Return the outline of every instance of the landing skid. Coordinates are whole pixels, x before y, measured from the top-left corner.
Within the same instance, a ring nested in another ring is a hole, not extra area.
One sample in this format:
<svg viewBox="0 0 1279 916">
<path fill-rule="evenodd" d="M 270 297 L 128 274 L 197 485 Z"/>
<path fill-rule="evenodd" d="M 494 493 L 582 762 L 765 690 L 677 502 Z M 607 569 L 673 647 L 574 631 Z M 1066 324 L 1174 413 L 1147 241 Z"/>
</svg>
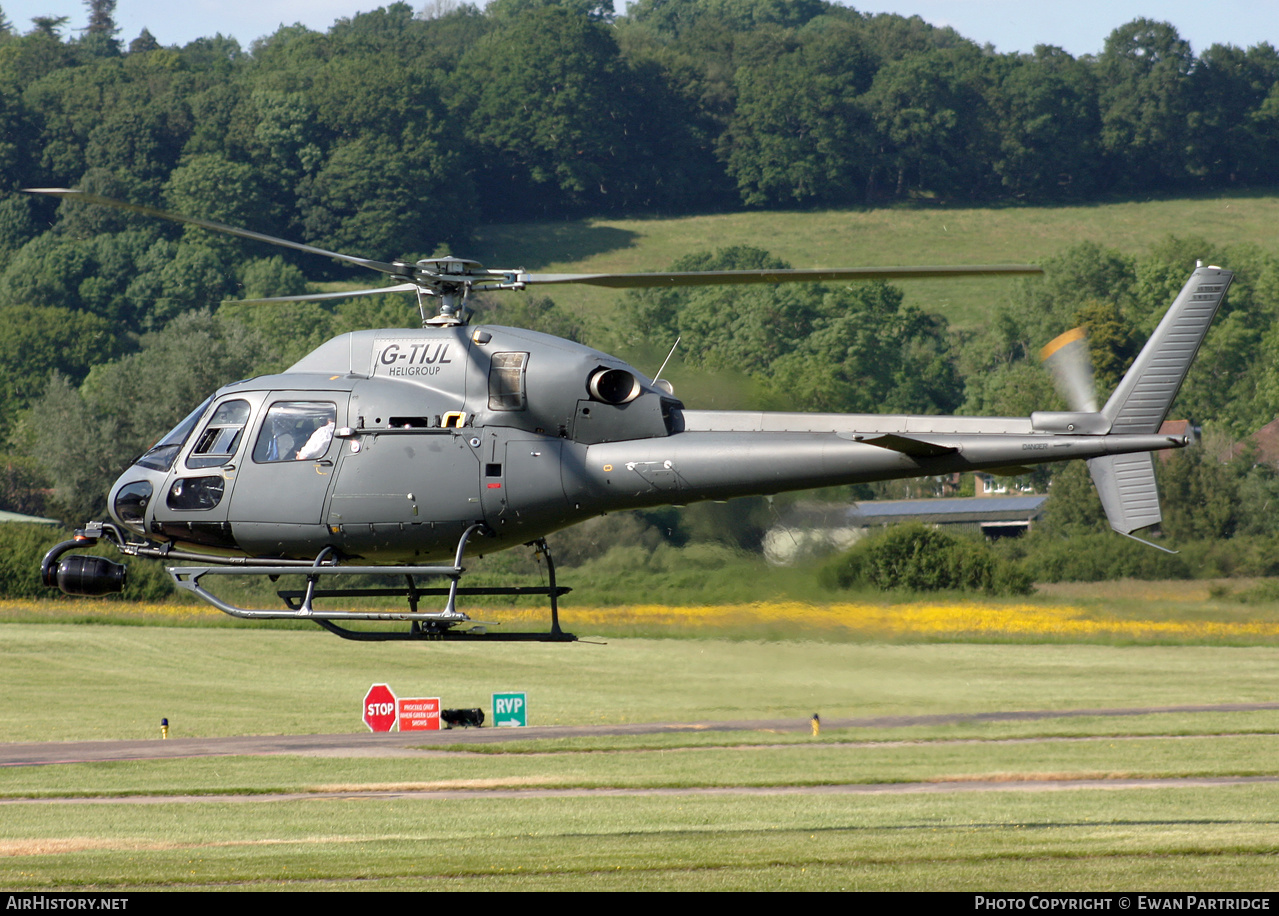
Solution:
<svg viewBox="0 0 1279 916">
<path fill-rule="evenodd" d="M 192 593 L 227 614 L 242 619 L 276 619 L 309 620 L 343 638 L 360 641 L 398 641 L 431 640 L 573 642 L 577 637 L 561 630 L 558 619 L 558 597 L 572 589 L 556 585 L 554 562 L 544 538 L 533 542 L 534 549 L 547 560 L 548 578 L 547 586 L 512 587 L 461 587 L 460 582 L 465 570 L 460 563 L 469 537 L 483 529 L 481 525 L 473 525 L 461 535 L 453 566 L 339 566 L 327 548 L 308 566 L 295 565 L 238 567 L 216 566 L 169 567 L 168 572 L 177 586 Z M 457 596 L 479 596 L 483 595 L 543 595 L 549 597 L 551 625 L 549 632 L 489 633 L 487 627 L 456 609 Z M 264 576 L 275 578 L 282 575 L 305 575 L 307 584 L 303 590 L 282 590 L 277 592 L 289 609 L 243 609 L 216 596 L 200 583 L 207 576 Z M 316 609 L 312 603 L 317 599 L 356 597 L 406 597 L 408 611 L 339 611 Z M 322 579 L 340 576 L 402 578 L 406 585 L 347 589 L 318 587 Z M 338 622 L 357 621 L 408 621 L 409 631 L 352 630 Z M 418 611 L 421 597 L 447 596 L 443 611 Z M 418 587 L 415 577 L 442 577 L 450 579 L 449 587 Z"/>
</svg>

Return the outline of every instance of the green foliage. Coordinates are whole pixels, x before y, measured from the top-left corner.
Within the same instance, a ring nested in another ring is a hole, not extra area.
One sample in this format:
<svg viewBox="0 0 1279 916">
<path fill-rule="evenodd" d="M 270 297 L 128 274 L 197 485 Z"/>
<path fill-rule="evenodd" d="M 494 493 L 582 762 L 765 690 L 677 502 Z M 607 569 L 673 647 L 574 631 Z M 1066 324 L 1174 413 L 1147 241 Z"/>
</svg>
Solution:
<svg viewBox="0 0 1279 916">
<path fill-rule="evenodd" d="M 301 270 L 285 261 L 283 257 L 277 255 L 267 258 L 262 258 L 246 262 L 239 271 L 239 278 L 244 298 L 265 298 L 281 296 L 301 295 L 307 291 L 305 277 Z"/>
<path fill-rule="evenodd" d="M 903 590 L 925 592 L 947 590 L 979 591 L 993 595 L 1030 593 L 1033 579 L 995 553 L 984 541 L 957 536 L 920 524 L 903 524 L 889 527 L 860 541 L 852 549 L 825 563 L 820 573 L 823 584 L 831 588 L 868 587 L 883 590 Z"/>
<path fill-rule="evenodd" d="M 735 77 L 737 100 L 733 118 L 721 143 L 722 155 L 746 205 L 779 205 L 859 201 L 865 192 L 871 158 L 869 118 L 855 100 L 869 85 L 874 72 L 874 60 L 861 46 L 857 28 L 850 23 L 839 23 L 836 27 L 802 33 L 792 50 L 789 42 L 779 42 L 785 50 L 773 50 L 757 65 L 739 67 Z"/>
<path fill-rule="evenodd" d="M 1131 187 L 1152 187 L 1184 177 L 1186 164 L 1182 151 L 1188 144 L 1189 74 L 1195 62 L 1189 45 L 1169 23 L 1140 18 L 1115 29 L 1107 38 L 1104 49 L 1097 62 L 1097 71 L 1103 86 L 1100 95 L 1101 147 Z"/>
<path fill-rule="evenodd" d="M 318 170 L 302 179 L 298 185 L 301 219 L 307 238 L 322 247 L 384 258 L 419 255 L 432 251 L 443 242 L 463 237 L 473 223 L 471 183 L 460 174 L 457 152 L 448 152 L 443 132 L 437 131 L 406 134 L 402 139 L 367 137 L 336 143 Z M 435 218 L 425 219 L 424 204 L 428 200 Z"/>
<path fill-rule="evenodd" d="M 536 8 L 480 39 L 463 58 L 453 78 L 450 99 L 451 114 L 462 121 L 483 162 L 482 183 L 490 195 L 514 194 L 501 205 L 515 212 L 624 208 L 674 202 L 683 190 L 695 189 L 671 167 L 670 155 L 695 146 L 686 127 L 670 115 L 680 107 L 651 67 L 632 67 L 623 59 L 611 30 L 561 5 Z"/>
<path fill-rule="evenodd" d="M 61 308 L 39 308 L 19 305 L 0 308 L 0 403 L 0 431 L 7 430 L 19 411 L 43 391 L 51 373 L 58 372 L 77 381 L 84 379 L 91 366 L 115 356 L 119 347 L 110 322 L 93 315 Z"/>
<path fill-rule="evenodd" d="M 627 14 L 629 18 L 659 33 L 674 37 L 704 25 L 703 20 L 709 20 L 723 30 L 746 31 L 769 25 L 788 27 L 800 26 L 831 10 L 832 5 L 821 0 L 638 0 L 628 7 Z"/>
<path fill-rule="evenodd" d="M 1075 326 L 1085 328 L 1096 387 L 1099 392 L 1112 392 L 1140 350 L 1137 331 L 1124 317 L 1115 303 L 1093 301 L 1084 304 L 1071 320 Z"/>
<path fill-rule="evenodd" d="M 10 454 L 0 456 L 0 509 L 26 515 L 44 517 L 46 509 L 45 491 L 49 485 L 45 471 L 39 461 L 26 456 Z"/>
<path fill-rule="evenodd" d="M 942 413 L 957 407 L 960 385 L 943 320 L 904 305 L 898 289 L 878 283 L 830 287 L 813 284 L 722 286 L 645 290 L 628 296 L 637 327 L 647 328 L 651 339 L 672 341 L 681 335 L 680 358 L 693 366 L 741 371 L 760 378 L 776 400 L 792 409 L 865 412 L 892 410 L 917 413 Z M 790 265 L 759 249 L 740 247 L 687 255 L 671 266 L 670 270 L 784 269 Z"/>
<path fill-rule="evenodd" d="M 1019 546 L 1021 568 L 1034 582 L 1099 581 L 1123 578 L 1146 579 L 1187 579 L 1195 577 L 1185 557 L 1165 553 L 1109 531 L 1091 534 L 1077 534 L 1069 538 L 1038 537 L 1035 533 L 1027 536 L 1025 544 Z"/>
<path fill-rule="evenodd" d="M 876 172 L 892 183 L 894 197 L 913 191 L 979 197 L 994 179 L 990 171 L 996 140 L 988 86 L 992 79 L 988 59 L 974 48 L 963 47 L 916 54 L 887 64 L 878 71 L 866 98 L 880 146 Z"/>
<path fill-rule="evenodd" d="M 1076 461 L 1058 467 L 1053 474 L 1048 499 L 1044 508 L 1044 519 L 1036 529 L 1037 533 L 1061 538 L 1110 531 L 1100 500 L 1085 463 Z"/>
<path fill-rule="evenodd" d="M 1096 170 L 1097 137 L 1100 127 L 1095 77 L 1090 67 L 1057 47 L 1038 45 L 1033 54 L 1012 58 L 993 98 L 999 121 L 998 135 L 999 153 L 992 166 L 1004 187 L 1015 196 L 1080 198 L 1094 192 L 1100 178 Z"/>
<path fill-rule="evenodd" d="M 1279 377 L 1269 356 L 1279 344 L 1279 260 L 1251 246 L 1218 247 L 1202 239 L 1168 237 L 1145 254 L 1131 258 L 1093 243 L 1080 245 L 1044 262 L 1045 278 L 1017 286 L 1012 302 L 998 309 L 991 326 L 965 346 L 962 362 L 967 380 L 965 413 L 998 414 L 1026 415 L 1025 407 L 1048 409 L 1055 403 L 1042 380 L 1034 381 L 1039 349 L 1063 331 L 1082 324 L 1088 331 L 1100 402 L 1104 401 L 1186 281 L 1197 260 L 1233 269 L 1238 275 L 1172 409 L 1171 416 L 1214 425 L 1236 438 L 1247 436 L 1279 414 Z"/>
<path fill-rule="evenodd" d="M 496 20 L 507 23 L 537 10 L 548 8 L 559 8 L 592 21 L 601 22 L 610 22 L 614 19 L 615 13 L 613 0 L 493 0 L 485 8 L 485 13 Z"/>
<path fill-rule="evenodd" d="M 202 154 L 188 157 L 170 173 L 164 189 L 167 206 L 173 211 L 235 226 L 251 225 L 268 204 L 252 167 L 244 163 L 231 161 L 219 154 Z M 196 227 L 187 227 L 185 231 L 199 240 L 224 239 Z"/>
<path fill-rule="evenodd" d="M 68 238 L 46 233 L 28 243 L 14 255 L 0 278 L 0 306 L 40 306 L 92 314 L 125 331 L 158 327 L 178 313 L 195 308 L 211 308 L 233 291 L 233 276 L 217 250 L 192 242 L 177 243 L 157 238 L 154 233 L 129 231 L 84 239 Z"/>
</svg>

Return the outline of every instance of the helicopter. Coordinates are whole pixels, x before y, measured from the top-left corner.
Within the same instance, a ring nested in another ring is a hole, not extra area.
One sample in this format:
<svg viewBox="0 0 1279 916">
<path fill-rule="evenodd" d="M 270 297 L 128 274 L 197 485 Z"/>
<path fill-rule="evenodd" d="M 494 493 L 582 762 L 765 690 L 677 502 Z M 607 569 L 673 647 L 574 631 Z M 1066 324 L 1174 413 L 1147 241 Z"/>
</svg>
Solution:
<svg viewBox="0 0 1279 916">
<path fill-rule="evenodd" d="M 417 297 L 422 327 L 355 331 L 328 341 L 279 374 L 233 382 L 217 390 L 123 472 L 108 494 L 110 521 L 91 521 L 43 558 L 42 581 L 71 595 L 98 596 L 122 590 L 127 568 L 100 556 L 71 553 L 105 539 L 122 555 L 162 561 L 176 585 L 236 618 L 306 620 L 354 640 L 576 640 L 559 623 L 558 598 L 570 589 L 558 585 L 546 535 L 608 512 L 890 479 L 976 471 L 1027 474 L 1029 465 L 1085 459 L 1112 529 L 1128 537 L 1162 520 L 1151 453 L 1186 446 L 1188 437 L 1158 431 L 1234 278 L 1228 269 L 1198 265 L 1107 403 L 1098 409 L 1087 378 L 1086 341 L 1071 331 L 1045 348 L 1045 360 L 1063 382 L 1068 411 L 1040 411 L 1023 418 L 687 410 L 669 383 L 588 346 L 534 331 L 468 323 L 470 295 L 562 283 L 614 288 L 1039 274 L 1029 265 L 809 269 L 606 274 L 538 274 L 452 257 L 383 263 L 204 220 L 69 189 L 45 188 L 26 192 L 112 207 L 292 249 L 381 272 L 390 285 L 355 291 L 241 301 L 267 303 L 411 292 Z M 551 622 L 547 632 L 495 632 L 457 607 L 459 596 L 529 594 L 548 597 Z M 547 585 L 463 587 L 464 557 L 530 544 L 546 563 Z M 303 587 L 279 590 L 284 608 L 242 608 L 216 595 L 208 584 L 225 576 L 300 577 Z M 342 610 L 316 607 L 315 601 L 375 596 L 408 599 L 406 610 Z M 408 630 L 350 628 L 352 621 L 407 621 Z M 388 582 L 377 587 L 333 587 L 357 577 Z M 422 598 L 445 597 L 441 610 L 421 609 Z M 420 580 L 441 578 L 447 586 L 423 586 Z"/>
</svg>

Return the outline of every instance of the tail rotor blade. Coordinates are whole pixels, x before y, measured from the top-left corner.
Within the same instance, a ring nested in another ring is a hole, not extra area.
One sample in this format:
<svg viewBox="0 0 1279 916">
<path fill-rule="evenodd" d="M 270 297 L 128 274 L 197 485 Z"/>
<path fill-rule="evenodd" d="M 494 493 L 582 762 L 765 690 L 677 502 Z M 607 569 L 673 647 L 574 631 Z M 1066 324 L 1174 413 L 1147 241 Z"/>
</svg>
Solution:
<svg viewBox="0 0 1279 916">
<path fill-rule="evenodd" d="M 1060 335 L 1043 348 L 1040 353 L 1041 360 L 1050 371 L 1058 391 L 1072 411 L 1094 413 L 1098 411 L 1095 389 L 1093 371 L 1086 333 L 1083 328 L 1075 328 Z"/>
</svg>

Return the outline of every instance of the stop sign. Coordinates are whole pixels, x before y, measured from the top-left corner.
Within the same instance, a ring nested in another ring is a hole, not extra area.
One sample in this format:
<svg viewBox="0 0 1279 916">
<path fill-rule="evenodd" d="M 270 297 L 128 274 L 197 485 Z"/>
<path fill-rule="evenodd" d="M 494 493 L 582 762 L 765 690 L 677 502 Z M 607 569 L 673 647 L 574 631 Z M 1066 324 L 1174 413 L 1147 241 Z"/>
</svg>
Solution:
<svg viewBox="0 0 1279 916">
<path fill-rule="evenodd" d="M 363 715 L 363 722 L 374 732 L 388 732 L 392 730 L 396 720 L 396 697 L 387 684 L 373 684 L 364 698 Z"/>
</svg>

